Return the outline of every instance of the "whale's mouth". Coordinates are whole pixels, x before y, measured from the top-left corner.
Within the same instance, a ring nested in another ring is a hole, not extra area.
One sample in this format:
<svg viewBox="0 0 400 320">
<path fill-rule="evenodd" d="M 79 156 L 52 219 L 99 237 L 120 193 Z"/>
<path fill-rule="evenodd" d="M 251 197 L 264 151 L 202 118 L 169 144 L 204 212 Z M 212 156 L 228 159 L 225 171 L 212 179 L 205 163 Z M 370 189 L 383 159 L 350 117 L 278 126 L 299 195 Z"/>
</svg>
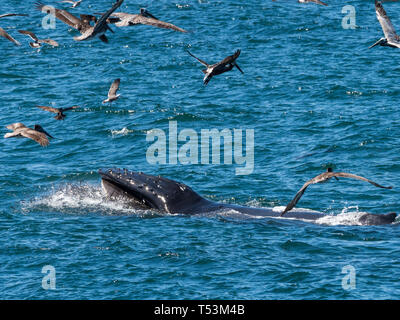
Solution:
<svg viewBox="0 0 400 320">
<path fill-rule="evenodd" d="M 155 201 L 156 194 L 152 192 L 150 187 L 143 182 L 137 175 L 141 174 L 136 172 L 136 175 L 126 170 L 116 169 L 100 169 L 99 172 L 102 178 L 102 187 L 109 197 L 115 199 L 122 198 L 126 198 L 134 202 L 139 207 L 145 209 L 153 209 L 162 210 L 159 204 L 159 201 Z"/>
<path fill-rule="evenodd" d="M 203 198 L 186 185 L 160 176 L 154 176 L 145 174 L 141 172 L 135 172 L 124 169 L 115 168 L 111 169 L 100 169 L 99 172 L 102 178 L 102 185 L 109 197 L 126 197 L 134 200 L 146 208 L 154 209 L 168 213 L 195 213 L 200 208 L 200 204 L 206 205 L 210 202 Z"/>
</svg>

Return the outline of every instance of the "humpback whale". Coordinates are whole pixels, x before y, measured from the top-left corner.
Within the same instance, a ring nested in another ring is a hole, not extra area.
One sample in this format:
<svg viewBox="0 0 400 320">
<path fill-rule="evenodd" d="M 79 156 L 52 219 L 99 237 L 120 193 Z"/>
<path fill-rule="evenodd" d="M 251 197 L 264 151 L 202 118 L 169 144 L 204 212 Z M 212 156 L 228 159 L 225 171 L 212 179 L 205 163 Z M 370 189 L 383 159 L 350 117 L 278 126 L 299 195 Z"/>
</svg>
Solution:
<svg viewBox="0 0 400 320">
<path fill-rule="evenodd" d="M 159 176 L 150 175 L 140 172 L 134 172 L 126 169 L 111 168 L 98 170 L 102 180 L 102 186 L 109 198 L 118 198 L 123 197 L 131 200 L 134 205 L 143 209 L 154 209 L 161 212 L 176 214 L 185 214 L 190 215 L 221 211 L 228 209 L 248 215 L 271 217 L 279 217 L 280 213 L 271 209 L 250 207 L 231 204 L 219 203 L 205 199 L 186 185 L 182 183 Z M 396 217 L 396 213 L 378 214 L 365 213 L 359 217 L 359 223 L 365 225 L 380 225 L 392 223 Z M 291 218 L 309 221 L 314 221 L 327 215 L 322 213 L 306 211 L 290 211 L 285 214 L 285 218 Z"/>
</svg>

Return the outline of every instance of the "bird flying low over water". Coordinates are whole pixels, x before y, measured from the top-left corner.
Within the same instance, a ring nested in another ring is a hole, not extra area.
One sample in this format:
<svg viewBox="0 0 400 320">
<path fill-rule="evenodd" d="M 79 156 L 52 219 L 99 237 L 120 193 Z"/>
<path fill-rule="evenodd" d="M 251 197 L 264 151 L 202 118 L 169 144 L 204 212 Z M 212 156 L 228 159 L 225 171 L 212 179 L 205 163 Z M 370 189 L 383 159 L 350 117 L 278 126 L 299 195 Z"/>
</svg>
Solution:
<svg viewBox="0 0 400 320">
<path fill-rule="evenodd" d="M 8 13 L 6 14 L 1 14 L 0 17 L 1 18 L 12 16 L 29 16 L 26 14 L 20 14 L 12 13 Z"/>
<path fill-rule="evenodd" d="M 123 0 L 118 0 L 113 6 L 113 7 L 97 20 L 97 18 L 91 15 L 80 15 L 80 18 L 77 17 L 65 10 L 58 9 L 45 5 L 40 2 L 36 2 L 36 8 L 41 11 L 46 12 L 53 15 L 58 19 L 63 22 L 77 30 L 81 33 L 81 36 L 75 37 L 74 36 L 74 40 L 77 41 L 90 40 L 97 36 L 98 36 L 101 41 L 108 43 L 108 39 L 105 34 L 106 31 L 109 30 L 113 32 L 107 23 L 107 19 L 109 18 L 110 14 L 114 12 L 123 2 Z M 94 26 L 91 25 L 90 22 L 95 22 Z"/>
<path fill-rule="evenodd" d="M 45 43 L 48 44 L 54 47 L 56 47 L 60 45 L 55 41 L 51 39 L 38 39 L 36 35 L 32 32 L 23 30 L 18 30 L 19 33 L 24 34 L 30 37 L 34 42 L 30 42 L 29 45 L 33 48 L 40 48 L 44 42 Z"/>
<path fill-rule="evenodd" d="M 376 43 L 368 48 L 372 48 L 378 45 L 385 46 L 387 46 L 395 48 L 400 48 L 400 39 L 395 30 L 391 21 L 387 15 L 380 1 L 375 0 L 375 5 L 376 15 L 379 22 L 382 28 L 385 37 L 378 40 Z"/>
<path fill-rule="evenodd" d="M 74 40 L 79 41 L 89 40 L 97 36 L 104 42 L 108 42 L 108 40 L 106 36 L 105 35 L 106 31 L 109 30 L 113 32 L 111 29 L 108 25 L 107 20 L 112 13 L 117 9 L 120 7 L 124 0 L 118 0 L 105 14 L 101 16 L 101 18 L 97 21 L 93 27 L 91 26 L 84 32 L 83 32 L 81 36 L 75 37 L 74 36 Z"/>
<path fill-rule="evenodd" d="M 44 130 L 41 126 L 36 124 L 34 127 L 34 129 L 26 127 L 24 124 L 20 123 L 16 123 L 6 126 L 7 129 L 14 131 L 13 132 L 4 134 L 4 138 L 21 137 L 23 137 L 31 139 L 37 142 L 38 143 L 42 146 L 47 146 L 49 145 L 49 141 L 47 137 L 54 138 Z"/>
<path fill-rule="evenodd" d="M 76 1 L 68 0 L 62 0 L 64 1 L 60 1 L 60 3 L 68 3 L 72 5 L 70 8 L 74 8 L 79 6 L 83 0 Z"/>
<path fill-rule="evenodd" d="M 170 29 L 172 30 L 186 33 L 187 31 L 174 25 L 170 23 L 165 22 L 158 19 L 145 9 L 141 8 L 139 14 L 132 14 L 120 12 L 115 13 L 111 14 L 111 18 L 109 18 L 109 23 L 114 23 L 118 27 L 132 26 L 141 24 L 146 25 L 154 26 L 159 28 Z"/>
<path fill-rule="evenodd" d="M 111 104 L 113 101 L 117 100 L 120 95 L 115 93 L 119 90 L 120 81 L 119 77 L 118 79 L 114 80 L 110 88 L 108 93 L 108 97 L 107 99 L 103 101 L 103 105 L 104 104 L 108 102 Z"/>
<path fill-rule="evenodd" d="M 0 36 L 3 37 L 12 42 L 13 42 L 15 45 L 20 46 L 22 45 L 10 35 L 2 28 L 0 26 Z"/>
<path fill-rule="evenodd" d="M 232 55 L 227 57 L 221 61 L 212 65 L 210 65 L 204 61 L 198 58 L 191 53 L 187 50 L 186 50 L 189 54 L 197 60 L 207 68 L 202 70 L 202 71 L 205 75 L 203 81 L 206 86 L 213 76 L 221 74 L 230 71 L 235 67 L 243 74 L 244 73 L 237 64 L 236 60 L 239 56 L 241 52 L 242 51 L 238 50 Z"/>
<path fill-rule="evenodd" d="M 66 116 L 63 112 L 74 109 L 78 108 L 80 106 L 74 106 L 66 108 L 57 108 L 45 106 L 37 106 L 37 107 L 42 109 L 56 114 L 56 115 L 54 118 L 57 120 L 64 120 Z"/>
<path fill-rule="evenodd" d="M 332 172 L 332 168 L 328 168 L 327 171 L 317 176 L 306 182 L 287 206 L 280 216 L 283 216 L 287 212 L 294 208 L 302 196 L 309 185 L 328 181 L 330 179 L 333 177 L 337 180 L 339 180 L 338 177 L 340 177 L 356 179 L 368 182 L 379 188 L 392 189 L 392 186 L 386 187 L 378 184 L 370 180 L 360 176 L 354 174 L 342 172 Z"/>
<path fill-rule="evenodd" d="M 322 5 L 327 6 L 327 4 L 319 0 L 298 0 L 299 3 L 314 3 Z"/>
</svg>

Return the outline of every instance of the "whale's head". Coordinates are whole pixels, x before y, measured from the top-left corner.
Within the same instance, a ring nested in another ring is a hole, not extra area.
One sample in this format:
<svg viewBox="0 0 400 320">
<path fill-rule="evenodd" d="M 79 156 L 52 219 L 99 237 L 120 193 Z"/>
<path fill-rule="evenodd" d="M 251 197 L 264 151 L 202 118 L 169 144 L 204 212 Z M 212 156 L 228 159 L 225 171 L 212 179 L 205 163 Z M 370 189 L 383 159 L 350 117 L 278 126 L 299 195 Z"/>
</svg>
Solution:
<svg viewBox="0 0 400 320">
<path fill-rule="evenodd" d="M 360 217 L 359 220 L 363 225 L 379 225 L 390 224 L 394 222 L 397 216 L 397 214 L 393 212 L 385 214 L 375 214 L 367 213 Z"/>
<path fill-rule="evenodd" d="M 135 172 L 124 169 L 113 168 L 111 169 L 100 169 L 99 173 L 102 179 L 102 186 L 109 197 L 123 197 L 132 199 L 143 207 L 169 213 L 195 213 L 200 204 L 205 204 L 209 201 L 203 198 L 186 185 L 181 183 L 158 176 L 147 175 L 141 172 Z"/>
</svg>

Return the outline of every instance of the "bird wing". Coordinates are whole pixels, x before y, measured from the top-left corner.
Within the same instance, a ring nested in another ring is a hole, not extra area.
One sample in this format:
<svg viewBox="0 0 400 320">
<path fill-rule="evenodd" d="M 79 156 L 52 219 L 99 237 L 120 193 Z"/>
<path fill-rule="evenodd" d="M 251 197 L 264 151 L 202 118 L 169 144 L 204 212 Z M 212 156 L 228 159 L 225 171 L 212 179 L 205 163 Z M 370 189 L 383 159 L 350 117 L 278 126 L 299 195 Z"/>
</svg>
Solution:
<svg viewBox="0 0 400 320">
<path fill-rule="evenodd" d="M 47 11 L 47 13 L 54 15 L 56 18 L 70 26 L 78 30 L 80 30 L 82 26 L 82 21 L 78 18 L 67 11 L 65 10 L 57 9 L 53 7 L 45 5 L 40 2 L 36 2 L 36 9 L 43 11 Z"/>
<path fill-rule="evenodd" d="M 7 39 L 17 45 L 20 46 L 21 44 L 11 36 L 2 28 L 0 26 L 0 36 L 1 36 Z"/>
<path fill-rule="evenodd" d="M 209 64 L 204 61 L 200 59 L 194 55 L 188 50 L 186 50 L 189 54 L 190 55 L 200 62 L 202 64 L 207 67 L 209 67 Z"/>
<path fill-rule="evenodd" d="M 28 128 L 22 123 L 12 123 L 14 124 L 7 125 L 6 128 L 13 131 L 17 129 L 26 128 Z"/>
<path fill-rule="evenodd" d="M 309 185 L 315 183 L 312 178 L 311 180 L 307 181 L 302 187 L 296 194 L 295 196 L 286 207 L 280 216 L 282 216 L 287 212 L 294 208 L 302 196 Z"/>
<path fill-rule="evenodd" d="M 54 41 L 56 40 L 48 39 L 42 39 L 37 41 L 40 43 L 45 43 L 50 45 L 54 47 L 58 47 L 59 46 L 58 42 Z"/>
<path fill-rule="evenodd" d="M 137 16 L 129 21 L 133 24 L 138 24 L 149 25 L 154 26 L 159 28 L 170 29 L 177 31 L 186 33 L 187 31 L 172 24 L 156 19 L 150 17 L 146 17 L 141 15 L 135 15 Z"/>
<path fill-rule="evenodd" d="M 327 4 L 319 0 L 311 0 L 311 2 L 315 2 L 314 3 L 322 5 L 327 6 Z"/>
<path fill-rule="evenodd" d="M 29 16 L 26 14 L 22 14 L 8 13 L 9 14 L 4 14 L 0 15 L 0 18 L 2 18 L 10 16 Z"/>
<path fill-rule="evenodd" d="M 23 136 L 27 138 L 29 138 L 35 141 L 41 145 L 42 146 L 47 146 L 49 145 L 49 141 L 47 137 L 44 133 L 40 132 L 37 131 L 33 129 L 27 128 L 28 129 L 21 130 L 20 133 Z"/>
<path fill-rule="evenodd" d="M 93 33 L 96 33 L 103 28 L 106 23 L 107 25 L 107 20 L 112 13 L 117 9 L 120 7 L 124 0 L 118 0 L 112 7 L 112 8 L 108 10 L 105 14 L 100 17 L 100 18 L 96 23 L 94 27 Z"/>
<path fill-rule="evenodd" d="M 375 0 L 375 5 L 376 15 L 378 20 L 381 25 L 384 34 L 387 40 L 391 40 L 396 39 L 394 40 L 399 40 L 399 38 L 392 24 L 390 19 L 387 15 L 380 1 Z"/>
<path fill-rule="evenodd" d="M 232 55 L 227 57 L 218 63 L 218 65 L 220 65 L 233 64 L 235 61 L 239 56 L 241 52 L 240 48 L 239 50 L 238 50 Z"/>
<path fill-rule="evenodd" d="M 79 108 L 79 106 L 71 106 L 73 107 L 61 108 L 61 110 L 62 112 L 74 109 Z"/>
<path fill-rule="evenodd" d="M 43 110 L 58 114 L 60 110 L 57 108 L 50 107 L 46 106 L 36 106 L 39 108 L 43 109 Z"/>
<path fill-rule="evenodd" d="M 355 175 L 355 174 L 340 172 L 331 172 L 332 176 L 357 179 L 368 182 L 373 185 L 380 188 L 391 189 L 392 189 L 392 186 L 385 187 L 385 186 L 380 185 L 377 183 L 361 176 Z"/>
<path fill-rule="evenodd" d="M 36 41 L 40 40 L 37 37 L 33 32 L 24 30 L 18 30 L 19 33 L 24 34 L 30 37 L 32 40 Z"/>
<path fill-rule="evenodd" d="M 112 97 L 116 95 L 116 92 L 119 90 L 120 80 L 119 78 L 115 80 L 114 81 L 111 86 L 108 93 L 108 97 Z"/>
</svg>

